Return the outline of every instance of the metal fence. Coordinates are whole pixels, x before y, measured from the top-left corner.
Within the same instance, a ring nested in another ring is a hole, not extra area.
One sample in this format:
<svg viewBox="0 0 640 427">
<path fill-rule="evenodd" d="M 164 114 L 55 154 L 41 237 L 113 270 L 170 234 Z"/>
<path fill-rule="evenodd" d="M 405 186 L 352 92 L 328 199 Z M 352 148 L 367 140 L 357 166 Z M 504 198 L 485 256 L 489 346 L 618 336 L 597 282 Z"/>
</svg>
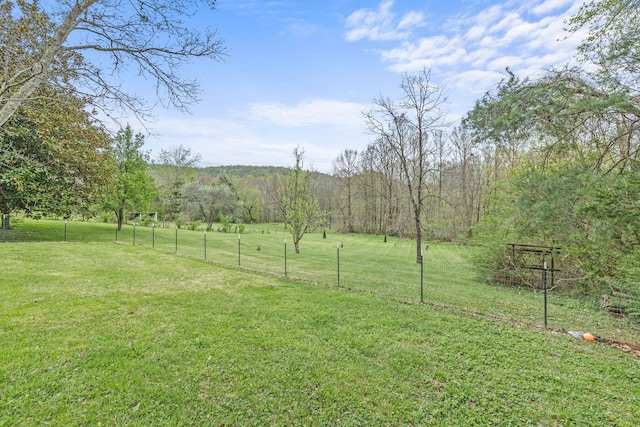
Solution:
<svg viewBox="0 0 640 427">
<path fill-rule="evenodd" d="M 561 292 L 552 285 L 558 277 L 557 269 L 546 263 L 539 269 L 523 269 L 519 272 L 513 265 L 508 272 L 510 276 L 527 278 L 527 285 L 506 286 L 497 279 L 503 272 L 483 270 L 472 260 L 481 249 L 444 244 L 432 244 L 422 255 L 422 263 L 417 263 L 415 257 L 415 242 L 398 239 L 372 247 L 364 243 L 361 236 L 332 234 L 330 240 L 320 232 L 304 237 L 302 254 L 295 254 L 290 234 L 280 225 L 254 225 L 245 227 L 242 234 L 128 224 L 118 231 L 115 225 L 89 226 L 85 223 L 61 221 L 29 221 L 13 223 L 9 229 L 0 226 L 0 241 L 4 243 L 30 241 L 85 242 L 112 242 L 153 249 L 271 275 L 374 294 L 378 296 L 460 311 L 490 319 L 503 320 L 564 331 L 583 330 L 618 341 L 640 343 L 637 329 L 623 320 L 613 318 L 597 306 L 597 298 L 581 297 Z"/>
</svg>

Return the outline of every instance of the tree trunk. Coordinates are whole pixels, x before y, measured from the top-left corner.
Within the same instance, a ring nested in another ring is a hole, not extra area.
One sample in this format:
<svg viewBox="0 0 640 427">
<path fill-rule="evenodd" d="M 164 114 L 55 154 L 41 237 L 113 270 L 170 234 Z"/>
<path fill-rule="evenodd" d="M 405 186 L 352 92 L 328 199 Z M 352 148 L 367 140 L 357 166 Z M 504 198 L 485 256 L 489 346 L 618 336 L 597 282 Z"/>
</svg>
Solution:
<svg viewBox="0 0 640 427">
<path fill-rule="evenodd" d="M 420 209 L 416 209 L 415 214 L 416 236 L 416 263 L 419 264 L 422 262 L 422 250 L 421 245 L 422 243 L 421 228 Z"/>
<path fill-rule="evenodd" d="M 117 231 L 121 231 L 122 230 L 123 220 L 123 216 L 124 214 L 123 209 L 119 209 L 116 213 L 117 223 Z"/>
</svg>

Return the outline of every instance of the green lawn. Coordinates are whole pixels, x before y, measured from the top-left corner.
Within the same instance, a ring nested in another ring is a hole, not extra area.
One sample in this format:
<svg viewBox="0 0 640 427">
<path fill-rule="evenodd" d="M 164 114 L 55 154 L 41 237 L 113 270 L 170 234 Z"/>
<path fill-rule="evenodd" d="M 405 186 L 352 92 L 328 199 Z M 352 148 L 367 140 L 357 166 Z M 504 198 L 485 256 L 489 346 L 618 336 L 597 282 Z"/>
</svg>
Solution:
<svg viewBox="0 0 640 427">
<path fill-rule="evenodd" d="M 431 244 L 425 255 L 422 281 L 420 265 L 415 263 L 415 243 L 410 240 L 390 238 L 385 243 L 383 236 L 337 234 L 328 229 L 325 239 L 321 231 L 304 236 L 301 243 L 301 254 L 295 254 L 291 237 L 281 225 L 248 225 L 244 234 L 196 231 L 169 228 L 126 225 L 116 236 L 115 225 L 90 222 L 69 222 L 65 225 L 64 221 L 35 221 L 27 219 L 17 224 L 13 230 L 3 231 L 3 241 L 62 241 L 66 238 L 67 242 L 112 242 L 117 239 L 118 243 L 139 247 L 141 251 L 154 249 L 158 252 L 169 253 L 212 262 L 280 276 L 285 276 L 285 239 L 286 243 L 286 276 L 324 285 L 345 287 L 405 301 L 416 302 L 422 298 L 425 303 L 535 327 L 544 326 L 544 296 L 527 289 L 487 285 L 473 268 L 469 258 L 478 249 L 447 244 Z M 640 331 L 637 326 L 610 316 L 597 306 L 597 296 L 580 298 L 553 291 L 548 294 L 547 323 L 549 328 L 562 331 L 576 330 L 589 332 L 596 336 L 615 341 L 640 345 Z"/>
<path fill-rule="evenodd" d="M 640 415 L 640 371 L 637 358 L 603 344 L 582 342 L 566 335 L 444 308 L 259 274 L 251 273 L 160 250 L 142 250 L 131 245 L 40 243 L 0 244 L 4 275 L 0 276 L 0 425 L 447 425 L 636 425 Z"/>
</svg>

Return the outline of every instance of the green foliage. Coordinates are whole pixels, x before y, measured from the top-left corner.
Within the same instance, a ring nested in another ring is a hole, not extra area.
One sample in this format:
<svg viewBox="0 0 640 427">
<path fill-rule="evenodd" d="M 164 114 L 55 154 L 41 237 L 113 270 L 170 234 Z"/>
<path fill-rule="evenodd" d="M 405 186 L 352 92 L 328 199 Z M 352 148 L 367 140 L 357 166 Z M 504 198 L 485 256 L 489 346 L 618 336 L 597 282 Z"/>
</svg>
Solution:
<svg viewBox="0 0 640 427">
<path fill-rule="evenodd" d="M 296 164 L 286 182 L 286 188 L 281 203 L 286 225 L 289 227 L 294 243 L 296 253 L 300 253 L 299 243 L 304 235 L 315 230 L 326 222 L 326 214 L 322 211 L 316 198 L 311 191 L 308 177 L 310 176 L 302 170 L 303 164 L 302 162 L 304 151 L 297 147 L 294 151 Z"/>
<path fill-rule="evenodd" d="M 495 93 L 486 95 L 468 115 L 465 124 L 473 129 L 478 142 L 493 147 L 497 166 L 504 149 L 508 147 L 516 156 L 508 157 L 509 166 L 501 169 L 500 178 L 493 181 L 491 194 L 486 199 L 486 214 L 476 228 L 476 238 L 493 247 L 482 261 L 497 271 L 510 268 L 508 257 L 504 252 L 505 243 L 522 243 L 562 247 L 563 271 L 572 278 L 564 284 L 591 295 L 614 290 L 633 294 L 639 287 L 627 279 L 629 255 L 639 245 L 640 209 L 635 201 L 640 190 L 637 167 L 639 149 L 636 128 L 637 109 L 629 92 L 624 87 L 607 87 L 580 70 L 568 69 L 549 72 L 537 80 L 519 79 L 513 75 L 499 86 Z"/>
<path fill-rule="evenodd" d="M 242 209 L 242 204 L 233 188 L 225 183 L 221 183 L 209 185 L 194 181 L 183 186 L 181 191 L 182 207 L 184 212 L 193 218 L 197 218 L 203 221 L 207 224 L 207 229 L 211 229 L 213 223 L 217 221 L 221 221 L 225 218 L 231 221 L 240 216 Z"/>
<path fill-rule="evenodd" d="M 152 165 L 149 169 L 150 174 L 155 178 L 158 185 L 158 198 L 155 202 L 157 210 L 163 219 L 173 220 L 178 214 L 181 206 L 180 193 L 180 188 L 195 176 L 195 166 L 201 159 L 200 154 L 192 153 L 190 148 L 180 145 L 166 149 L 161 149 L 158 155 L 158 160 L 159 164 Z"/>
<path fill-rule="evenodd" d="M 112 184 L 111 168 L 108 155 L 109 141 L 106 134 L 99 128 L 90 114 L 85 111 L 86 104 L 83 100 L 48 87 L 42 87 L 38 93 L 42 98 L 24 104 L 11 119 L 0 128 L 0 210 L 4 213 L 14 210 L 23 210 L 36 217 L 51 213 L 68 217 L 73 213 L 87 214 L 102 192 L 111 188 Z"/>
<path fill-rule="evenodd" d="M 577 13 L 568 20 L 570 32 L 576 32 L 582 29 L 588 29 L 588 35 L 579 46 L 580 57 L 587 63 L 597 65 L 596 75 L 602 83 L 611 88 L 617 89 L 623 86 L 625 90 L 637 94 L 640 89 L 640 59 L 638 49 L 638 43 L 640 39 L 640 11 L 636 0 L 596 0 L 583 4 Z"/>
<path fill-rule="evenodd" d="M 103 202 L 105 208 L 113 211 L 117 217 L 118 229 L 121 229 L 125 216 L 129 212 L 142 212 L 147 211 L 151 201 L 156 195 L 155 182 L 148 172 L 147 167 L 148 154 L 142 150 L 144 143 L 144 136 L 139 133 L 134 135 L 132 128 L 129 126 L 119 131 L 113 141 L 111 150 L 112 160 L 115 170 L 115 187 L 112 192 L 105 194 Z"/>
<path fill-rule="evenodd" d="M 181 214 L 179 214 L 174 220 L 175 225 L 177 228 L 181 228 L 187 223 L 187 219 L 185 215 Z"/>
<path fill-rule="evenodd" d="M 229 233 L 231 232 L 231 228 L 233 224 L 231 218 L 226 216 L 224 214 L 220 215 L 220 227 L 219 231 L 221 231 L 225 233 Z"/>
<path fill-rule="evenodd" d="M 193 231 L 197 229 L 202 225 L 202 221 L 192 221 L 187 225 L 187 229 Z"/>
</svg>

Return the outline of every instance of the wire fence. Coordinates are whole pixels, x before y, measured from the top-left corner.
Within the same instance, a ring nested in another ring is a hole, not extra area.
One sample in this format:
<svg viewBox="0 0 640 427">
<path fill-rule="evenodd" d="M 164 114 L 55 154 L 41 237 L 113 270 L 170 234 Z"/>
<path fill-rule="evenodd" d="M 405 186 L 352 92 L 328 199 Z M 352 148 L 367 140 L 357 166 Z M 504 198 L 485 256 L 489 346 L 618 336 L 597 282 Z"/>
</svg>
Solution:
<svg viewBox="0 0 640 427">
<path fill-rule="evenodd" d="M 381 297 L 392 298 L 460 311 L 489 318 L 565 331 L 586 331 L 610 340 L 640 344 L 638 328 L 624 319 L 617 319 L 600 309 L 594 296 L 578 296 L 560 291 L 553 286 L 549 269 L 523 271 L 530 286 L 507 286 L 496 283 L 500 272 L 484 270 L 472 261 L 481 248 L 448 244 L 432 244 L 422 254 L 422 263 L 417 263 L 415 241 L 364 235 L 349 235 L 321 232 L 305 235 L 301 243 L 301 253 L 295 253 L 291 235 L 280 225 L 253 225 L 245 227 L 242 233 L 232 233 L 127 224 L 119 231 L 114 224 L 67 221 L 38 221 L 28 220 L 0 228 L 0 243 L 37 241 L 119 243 L 171 253 L 228 266 L 320 284 L 371 293 Z"/>
</svg>

